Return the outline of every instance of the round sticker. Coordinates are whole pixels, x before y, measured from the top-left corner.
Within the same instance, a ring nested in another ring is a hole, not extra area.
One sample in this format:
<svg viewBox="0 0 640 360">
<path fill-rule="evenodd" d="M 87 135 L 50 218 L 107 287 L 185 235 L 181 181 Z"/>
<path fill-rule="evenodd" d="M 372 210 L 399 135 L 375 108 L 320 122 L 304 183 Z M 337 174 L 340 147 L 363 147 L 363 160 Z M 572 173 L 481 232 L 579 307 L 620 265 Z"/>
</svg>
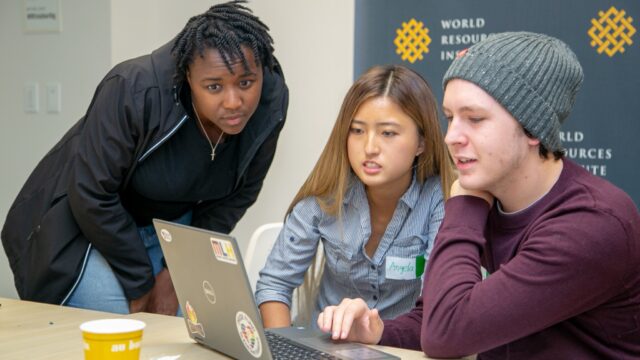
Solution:
<svg viewBox="0 0 640 360">
<path fill-rule="evenodd" d="M 172 237 L 170 232 L 169 231 L 165 229 L 161 229 L 160 234 L 163 239 L 167 242 L 171 242 L 172 241 Z"/>
<path fill-rule="evenodd" d="M 260 357 L 262 353 L 261 341 L 259 335 L 255 326 L 251 319 L 243 311 L 238 311 L 236 314 L 236 323 L 238 332 L 243 343 L 245 347 L 250 354 L 256 358 Z"/>
</svg>

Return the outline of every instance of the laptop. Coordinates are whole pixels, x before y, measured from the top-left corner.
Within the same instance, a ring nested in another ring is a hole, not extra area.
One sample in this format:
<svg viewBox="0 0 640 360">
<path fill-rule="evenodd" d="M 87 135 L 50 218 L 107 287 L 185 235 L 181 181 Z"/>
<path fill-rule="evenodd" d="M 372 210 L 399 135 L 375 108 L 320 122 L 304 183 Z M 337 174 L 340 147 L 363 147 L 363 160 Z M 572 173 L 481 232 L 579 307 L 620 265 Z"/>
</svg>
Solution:
<svg viewBox="0 0 640 360">
<path fill-rule="evenodd" d="M 189 335 L 197 342 L 216 351 L 238 359 L 298 359 L 307 358 L 330 359 L 400 359 L 400 358 L 362 344 L 331 340 L 329 335 L 314 330 L 294 327 L 265 330 L 251 288 L 236 240 L 231 236 L 162 220 L 154 219 L 153 221 L 179 301 Z"/>
</svg>

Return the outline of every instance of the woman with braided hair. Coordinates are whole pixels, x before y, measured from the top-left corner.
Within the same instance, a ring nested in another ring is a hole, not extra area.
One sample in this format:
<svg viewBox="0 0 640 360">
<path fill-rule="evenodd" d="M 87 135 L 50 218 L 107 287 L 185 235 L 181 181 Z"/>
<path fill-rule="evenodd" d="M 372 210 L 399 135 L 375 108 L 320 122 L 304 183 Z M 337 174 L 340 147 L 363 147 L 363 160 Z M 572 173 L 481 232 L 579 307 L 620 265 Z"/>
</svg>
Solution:
<svg viewBox="0 0 640 360">
<path fill-rule="evenodd" d="M 285 120 L 288 103 L 288 90 L 281 70 L 273 54 L 272 40 L 265 25 L 240 0 L 214 6 L 189 20 L 181 32 L 170 42 L 149 54 L 117 64 L 99 84 L 86 114 L 73 126 L 35 168 L 10 209 L 2 233 L 2 242 L 9 259 L 18 292 L 22 299 L 121 313 L 141 311 L 176 314 L 178 302 L 151 222 L 152 218 L 166 219 L 225 233 L 230 232 L 250 205 L 254 203 L 273 159 L 278 138 Z"/>
</svg>

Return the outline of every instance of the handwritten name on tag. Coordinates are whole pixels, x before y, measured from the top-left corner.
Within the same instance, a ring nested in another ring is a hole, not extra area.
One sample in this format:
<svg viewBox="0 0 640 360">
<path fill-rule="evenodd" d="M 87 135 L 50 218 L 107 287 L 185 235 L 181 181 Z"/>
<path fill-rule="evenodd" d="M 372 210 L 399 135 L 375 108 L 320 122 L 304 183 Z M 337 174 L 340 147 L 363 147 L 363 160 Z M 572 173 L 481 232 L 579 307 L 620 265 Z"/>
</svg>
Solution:
<svg viewBox="0 0 640 360">
<path fill-rule="evenodd" d="M 425 259 L 423 255 L 413 258 L 405 258 L 390 256 L 387 257 L 385 262 L 386 272 L 386 279 L 405 280 L 410 280 L 418 278 L 424 273 L 425 263 Z"/>
</svg>

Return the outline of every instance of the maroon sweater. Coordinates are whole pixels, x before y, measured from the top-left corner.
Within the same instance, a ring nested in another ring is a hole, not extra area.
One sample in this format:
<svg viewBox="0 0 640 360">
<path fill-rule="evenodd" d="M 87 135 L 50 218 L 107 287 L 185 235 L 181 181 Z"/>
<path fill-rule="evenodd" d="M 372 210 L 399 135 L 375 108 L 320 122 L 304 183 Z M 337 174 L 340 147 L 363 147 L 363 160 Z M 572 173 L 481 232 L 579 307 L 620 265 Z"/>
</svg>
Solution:
<svg viewBox="0 0 640 360">
<path fill-rule="evenodd" d="M 640 359 L 640 214 L 632 201 L 625 193 L 608 182 L 589 173 L 569 160 L 564 160 L 564 167 L 559 179 L 548 194 L 528 208 L 514 214 L 501 214 L 494 205 L 491 210 L 484 200 L 469 196 L 454 197 L 446 202 L 445 217 L 438 234 L 425 277 L 423 297 L 412 311 L 393 320 L 386 321 L 381 344 L 422 350 L 431 357 L 457 357 L 478 353 L 481 359 Z M 480 270 L 482 264 L 491 274 L 482 282 Z"/>
</svg>

